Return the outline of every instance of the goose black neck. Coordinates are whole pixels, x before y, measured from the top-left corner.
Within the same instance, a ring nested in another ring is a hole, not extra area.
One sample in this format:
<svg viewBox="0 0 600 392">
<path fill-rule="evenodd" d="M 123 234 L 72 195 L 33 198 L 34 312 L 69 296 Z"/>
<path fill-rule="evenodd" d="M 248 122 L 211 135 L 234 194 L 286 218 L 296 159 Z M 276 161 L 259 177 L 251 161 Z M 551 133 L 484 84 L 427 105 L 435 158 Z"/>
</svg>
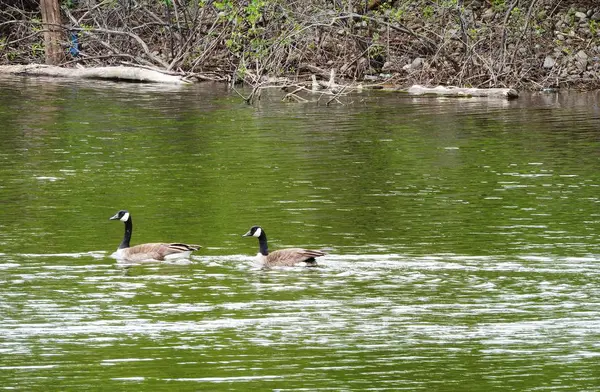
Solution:
<svg viewBox="0 0 600 392">
<path fill-rule="evenodd" d="M 125 228 L 124 237 L 118 249 L 129 248 L 130 246 L 130 242 L 132 234 L 132 220 L 130 216 L 129 218 L 125 223 Z"/>
<path fill-rule="evenodd" d="M 268 252 L 267 239 L 266 235 L 263 230 L 261 234 L 258 238 L 259 242 L 259 250 L 262 255 L 266 256 L 270 253 Z"/>
</svg>

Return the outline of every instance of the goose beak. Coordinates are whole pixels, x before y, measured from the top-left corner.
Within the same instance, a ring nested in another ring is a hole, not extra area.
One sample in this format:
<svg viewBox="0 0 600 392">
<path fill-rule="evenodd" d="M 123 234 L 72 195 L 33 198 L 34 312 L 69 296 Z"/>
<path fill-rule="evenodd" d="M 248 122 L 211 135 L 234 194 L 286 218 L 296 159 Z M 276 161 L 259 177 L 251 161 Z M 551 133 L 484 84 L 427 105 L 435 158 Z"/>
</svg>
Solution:
<svg viewBox="0 0 600 392">
<path fill-rule="evenodd" d="M 251 231 L 249 231 L 242 236 L 243 237 L 252 236 Z"/>
<path fill-rule="evenodd" d="M 110 218 L 108 219 L 111 220 L 118 220 L 119 218 L 118 213 L 116 214 Z"/>
</svg>

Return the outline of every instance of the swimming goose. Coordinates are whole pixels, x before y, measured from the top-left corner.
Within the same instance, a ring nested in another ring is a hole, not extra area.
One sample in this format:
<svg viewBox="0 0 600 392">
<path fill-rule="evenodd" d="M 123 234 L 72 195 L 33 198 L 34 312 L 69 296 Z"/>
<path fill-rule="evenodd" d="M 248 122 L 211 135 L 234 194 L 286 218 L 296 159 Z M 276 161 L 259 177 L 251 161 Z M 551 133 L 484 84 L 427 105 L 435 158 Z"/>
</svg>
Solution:
<svg viewBox="0 0 600 392">
<path fill-rule="evenodd" d="M 130 213 L 126 210 L 120 210 L 109 220 L 119 220 L 125 223 L 125 230 L 124 237 L 116 252 L 111 255 L 116 259 L 131 262 L 154 261 L 162 261 L 183 258 L 189 258 L 192 251 L 198 250 L 201 246 L 197 245 L 191 245 L 180 243 L 150 243 L 142 244 L 130 247 L 130 241 L 132 234 L 132 219 Z"/>
<path fill-rule="evenodd" d="M 300 248 L 290 248 L 277 250 L 271 253 L 268 251 L 267 238 L 264 230 L 259 226 L 254 226 L 242 237 L 248 237 L 250 236 L 257 237 L 259 241 L 259 252 L 256 257 L 263 267 L 284 266 L 295 266 L 299 265 L 312 266 L 318 266 L 315 259 L 318 257 L 325 256 L 325 252 Z"/>
</svg>

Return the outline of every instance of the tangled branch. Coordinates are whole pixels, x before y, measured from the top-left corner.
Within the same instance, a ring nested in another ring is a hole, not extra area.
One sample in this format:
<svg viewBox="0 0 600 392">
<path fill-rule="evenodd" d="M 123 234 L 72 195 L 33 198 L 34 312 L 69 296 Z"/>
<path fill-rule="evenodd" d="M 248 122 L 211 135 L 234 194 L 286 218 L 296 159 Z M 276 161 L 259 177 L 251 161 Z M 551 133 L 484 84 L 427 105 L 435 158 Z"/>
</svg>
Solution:
<svg viewBox="0 0 600 392">
<path fill-rule="evenodd" d="M 545 57 L 555 49 L 557 20 L 572 18 L 566 6 L 542 0 L 512 0 L 504 2 L 475 2 L 464 0 L 431 2 L 424 0 L 410 2 L 353 0 L 335 1 L 302 0 L 291 2 L 280 0 L 215 1 L 147 0 L 117 2 L 104 0 L 97 3 L 81 0 L 63 3 L 62 48 L 67 57 L 64 65 L 102 66 L 126 63 L 188 75 L 197 79 L 247 83 L 257 88 L 255 95 L 274 78 L 286 77 L 290 83 L 310 84 L 313 75 L 324 81 L 334 69 L 338 80 L 386 82 L 398 85 L 422 84 L 427 85 L 448 84 L 477 87 L 525 87 L 543 83 L 568 83 L 576 73 L 584 80 L 598 74 L 599 63 L 585 63 L 573 58 L 577 51 L 598 47 L 600 29 L 590 22 L 590 28 L 571 34 L 571 42 L 562 44 L 567 55 L 557 59 L 556 68 L 541 68 Z M 42 62 L 44 49 L 43 31 L 36 2 L 19 0 L 19 6 L 2 4 L 13 0 L 0 0 L 0 63 L 9 64 Z M 287 97 L 298 96 L 302 89 Z"/>
</svg>

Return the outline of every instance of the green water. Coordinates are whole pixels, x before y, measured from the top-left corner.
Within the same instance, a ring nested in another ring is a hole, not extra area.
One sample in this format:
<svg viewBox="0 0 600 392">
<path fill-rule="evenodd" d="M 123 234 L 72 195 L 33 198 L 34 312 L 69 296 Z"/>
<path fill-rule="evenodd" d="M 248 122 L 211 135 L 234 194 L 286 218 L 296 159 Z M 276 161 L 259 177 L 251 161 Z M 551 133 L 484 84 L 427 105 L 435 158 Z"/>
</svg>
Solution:
<svg viewBox="0 0 600 392">
<path fill-rule="evenodd" d="M 0 82 L 0 390 L 80 390 L 330 391 L 396 390 L 420 391 L 594 391 L 600 387 L 597 363 L 600 352 L 600 275 L 598 271 L 600 159 L 599 94 L 525 95 L 516 101 L 429 99 L 377 93 L 356 95 L 333 107 L 280 103 L 278 94 L 266 95 L 257 107 L 247 106 L 221 86 L 201 85 L 179 90 L 149 86 L 14 79 Z M 160 241 L 198 243 L 204 247 L 187 263 L 122 267 L 109 257 L 123 237 L 122 223 L 108 220 L 118 209 L 130 209 L 134 222 L 133 244 Z M 241 237 L 255 223 L 265 227 L 271 249 L 300 245 L 329 251 L 318 269 L 257 269 L 252 263 L 258 247 L 255 239 Z"/>
</svg>

